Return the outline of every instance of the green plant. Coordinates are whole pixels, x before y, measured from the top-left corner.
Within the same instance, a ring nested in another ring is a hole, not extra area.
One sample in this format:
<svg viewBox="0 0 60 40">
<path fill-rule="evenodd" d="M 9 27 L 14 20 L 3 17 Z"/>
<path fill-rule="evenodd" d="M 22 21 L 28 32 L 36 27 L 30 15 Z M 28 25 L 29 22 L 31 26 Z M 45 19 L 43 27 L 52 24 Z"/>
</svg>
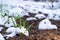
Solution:
<svg viewBox="0 0 60 40">
<path fill-rule="evenodd" d="M 15 20 L 19 19 L 19 22 L 18 27 L 20 28 L 24 27 L 25 29 L 26 23 L 27 21 L 22 19 L 19 15 L 15 18 Z M 27 27 L 26 30 L 29 30 L 31 28 L 34 23 L 33 23 Z"/>
<path fill-rule="evenodd" d="M 26 23 L 27 21 L 22 19 L 19 15 L 16 17 L 9 17 L 8 15 L 8 21 L 7 19 L 6 23 L 9 22 L 9 18 L 11 18 L 12 22 L 13 23 L 15 28 L 18 26 L 20 28 L 24 27 L 25 29 Z M 27 31 L 32 27 L 33 23 L 26 28 Z M 15 19 L 15 22 L 18 18 L 19 19 L 18 22 L 20 22 L 16 25 L 14 22 Z M 13 21 L 13 19 L 14 19 L 14 20 Z"/>
<path fill-rule="evenodd" d="M 14 27 L 17 27 L 15 23 L 14 22 L 13 18 L 11 16 L 11 19 L 14 25 Z"/>
<path fill-rule="evenodd" d="M 9 25 L 9 19 L 10 17 L 14 25 L 14 27 L 18 27 L 17 26 L 18 25 L 19 29 L 20 28 L 24 27 L 25 29 L 26 24 L 26 20 L 24 21 L 19 15 L 16 17 L 15 18 L 12 14 L 12 16 L 9 16 L 5 13 L 9 13 L 9 10 L 7 9 L 3 9 L 4 5 L 2 2 L 0 5 L 0 10 L 1 16 L 5 18 L 6 15 L 8 18 L 8 19 L 5 23 L 5 24 L 8 23 Z M 18 21 L 20 22 L 16 25 L 14 22 L 15 19 L 15 22 L 18 18 L 20 20 Z M 26 30 L 30 30 L 28 29 L 31 28 L 33 24 L 33 23 L 27 27 Z M 14 19 L 13 21 L 13 17 Z"/>
</svg>

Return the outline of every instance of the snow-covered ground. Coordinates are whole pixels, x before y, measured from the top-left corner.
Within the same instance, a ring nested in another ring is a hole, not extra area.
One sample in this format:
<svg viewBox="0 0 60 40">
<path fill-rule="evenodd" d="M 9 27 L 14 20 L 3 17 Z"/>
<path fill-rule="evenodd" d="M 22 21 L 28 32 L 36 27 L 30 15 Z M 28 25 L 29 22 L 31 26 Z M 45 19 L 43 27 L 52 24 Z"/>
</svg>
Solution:
<svg viewBox="0 0 60 40">
<path fill-rule="evenodd" d="M 46 14 L 52 14 L 50 13 L 54 14 L 53 13 L 60 15 L 60 9 L 58 9 L 59 4 L 58 6 L 59 3 L 55 2 L 53 3 L 54 7 L 52 9 L 52 3 L 50 2 L 36 2 L 30 1 L 32 2 L 28 1 L 20 1 L 11 0 L 7 1 L 3 1 L 3 4 L 8 4 L 8 8 L 9 7 L 14 9 L 15 8 L 19 9 L 17 8 L 21 8 L 27 12 L 36 13 L 40 12 L 39 11 Z M 18 11 L 17 9 L 16 11 Z M 11 8 L 11 10 L 12 10 L 12 9 Z M 52 10 L 53 9 L 55 10 Z M 14 12 L 14 11 L 13 10 L 13 12 Z"/>
<path fill-rule="evenodd" d="M 56 20 L 60 20 L 60 12 L 59 3 L 54 2 L 53 4 L 54 6 L 52 9 L 52 3 L 50 2 L 37 2 L 29 1 L 25 1 L 19 0 L 21 1 L 17 0 L 0 0 L 0 3 L 4 4 L 2 8 L 4 10 L 2 11 L 6 10 L 5 13 L 9 16 L 13 16 L 11 15 L 15 16 L 15 17 L 19 15 L 21 17 L 22 17 L 26 15 L 27 16 L 31 16 L 27 13 L 29 12 L 37 14 L 35 16 L 36 17 L 30 17 L 25 20 L 36 20 L 36 18 L 40 19 L 44 18 L 48 18 L 44 20 L 42 20 L 39 24 L 38 30 L 39 29 L 57 29 L 57 26 L 52 24 L 49 20 L 50 19 Z M 4 17 L 0 16 L 0 25 L 5 25 L 5 27 L 8 27 L 7 31 L 5 32 L 10 33 L 12 34 L 4 35 L 5 38 L 7 35 L 7 40 L 9 37 L 13 37 L 17 34 L 21 32 L 21 33 L 26 34 L 24 35 L 28 36 L 28 30 L 27 32 L 25 28 L 18 29 L 20 28 L 10 27 L 14 25 L 13 24 L 11 20 L 10 19 L 10 24 L 7 23 L 6 25 L 5 23 L 8 19 L 7 15 L 6 17 Z M 2 34 L 0 34 L 1 38 L 0 36 L 0 40 L 2 39 L 3 40 L 5 39 L 3 38 Z M 0 27 L 0 31 L 2 31 L 3 27 Z M 43 14 L 47 14 L 48 16 L 47 17 Z M 42 12 L 42 14 L 38 14 L 40 12 Z M 0 14 L 2 14 L 1 11 Z M 11 31 L 11 29 L 12 29 L 12 30 Z M 19 30 L 20 30 L 20 31 L 19 32 Z M 21 31 L 22 30 L 24 31 Z M 26 33 L 24 33 L 24 32 L 25 32 Z M 3 13 L 4 13 L 4 12 L 3 12 Z"/>
</svg>

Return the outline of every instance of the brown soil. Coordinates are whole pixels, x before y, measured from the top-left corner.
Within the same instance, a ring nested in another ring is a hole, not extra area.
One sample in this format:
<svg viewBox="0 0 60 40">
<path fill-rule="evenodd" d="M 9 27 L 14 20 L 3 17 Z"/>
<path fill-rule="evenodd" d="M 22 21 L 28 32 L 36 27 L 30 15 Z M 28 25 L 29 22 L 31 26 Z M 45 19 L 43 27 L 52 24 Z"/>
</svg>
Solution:
<svg viewBox="0 0 60 40">
<path fill-rule="evenodd" d="M 29 36 L 21 35 L 17 34 L 15 37 L 7 39 L 5 40 L 60 40 L 60 21 L 49 20 L 53 23 L 51 24 L 53 24 L 57 25 L 58 29 L 56 31 L 55 29 L 51 30 L 38 30 L 38 26 L 40 21 L 42 20 L 44 19 L 40 19 L 40 20 L 38 18 L 37 20 L 27 21 L 26 26 L 30 25 L 30 24 L 34 23 L 32 27 L 30 28 L 29 32 Z M 0 33 L 5 34 L 7 33 L 5 32 L 7 28 L 6 28 Z M 35 14 L 28 13 L 30 14 L 30 16 L 34 17 Z M 24 20 L 29 17 L 27 16 L 23 17 Z"/>
</svg>

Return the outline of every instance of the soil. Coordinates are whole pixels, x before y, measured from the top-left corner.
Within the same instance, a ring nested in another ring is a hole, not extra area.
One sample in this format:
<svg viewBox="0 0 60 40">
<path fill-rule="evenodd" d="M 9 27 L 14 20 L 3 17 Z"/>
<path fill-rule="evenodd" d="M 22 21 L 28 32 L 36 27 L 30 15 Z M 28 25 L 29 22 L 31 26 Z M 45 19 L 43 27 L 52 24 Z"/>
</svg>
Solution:
<svg viewBox="0 0 60 40">
<path fill-rule="evenodd" d="M 18 33 L 17 35 L 14 37 L 13 38 L 10 38 L 5 40 L 60 40 L 60 21 L 49 20 L 52 22 L 52 24 L 54 24 L 57 25 L 58 28 L 57 30 L 56 29 L 53 29 L 53 30 L 38 30 L 38 26 L 40 21 L 44 19 L 37 19 L 37 20 L 27 21 L 26 26 L 30 25 L 30 24 L 34 23 L 31 28 L 29 29 L 29 36 L 25 36 L 25 35 L 19 35 Z M 24 16 L 23 19 L 26 20 L 26 18 L 31 17 L 31 16 L 34 17 L 36 14 L 29 13 L 30 14 L 30 16 Z M 1 32 L 2 34 L 8 34 L 5 32 L 7 28 L 4 29 L 4 30 L 2 30 L 2 32 Z M 45 18 L 44 18 L 45 19 Z"/>
</svg>

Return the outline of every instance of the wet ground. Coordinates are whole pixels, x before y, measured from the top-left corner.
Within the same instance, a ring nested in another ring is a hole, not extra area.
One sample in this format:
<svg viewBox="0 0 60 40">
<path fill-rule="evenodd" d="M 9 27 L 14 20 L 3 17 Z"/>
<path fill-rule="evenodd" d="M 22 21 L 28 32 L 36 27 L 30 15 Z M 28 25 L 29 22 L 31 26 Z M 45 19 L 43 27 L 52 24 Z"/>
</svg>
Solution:
<svg viewBox="0 0 60 40">
<path fill-rule="evenodd" d="M 57 25 L 58 28 L 57 30 L 56 29 L 53 29 L 53 30 L 39 30 L 38 27 L 40 21 L 44 19 L 37 19 L 37 20 L 27 21 L 26 26 L 27 26 L 33 23 L 34 23 L 33 26 L 29 29 L 29 36 L 26 36 L 22 34 L 22 35 L 17 34 L 17 35 L 14 37 L 13 38 L 10 38 L 5 40 L 60 40 L 60 21 L 50 20 L 52 22 L 52 24 L 54 24 Z M 26 18 L 31 17 L 31 16 L 34 17 L 35 16 L 35 14 L 28 13 L 30 14 L 30 16 L 25 16 L 25 17 L 23 17 L 24 20 L 26 20 Z M 1 32 L 2 34 L 6 34 L 6 32 L 5 32 L 7 28 L 6 28 Z M 45 19 L 45 18 L 44 18 Z"/>
</svg>

